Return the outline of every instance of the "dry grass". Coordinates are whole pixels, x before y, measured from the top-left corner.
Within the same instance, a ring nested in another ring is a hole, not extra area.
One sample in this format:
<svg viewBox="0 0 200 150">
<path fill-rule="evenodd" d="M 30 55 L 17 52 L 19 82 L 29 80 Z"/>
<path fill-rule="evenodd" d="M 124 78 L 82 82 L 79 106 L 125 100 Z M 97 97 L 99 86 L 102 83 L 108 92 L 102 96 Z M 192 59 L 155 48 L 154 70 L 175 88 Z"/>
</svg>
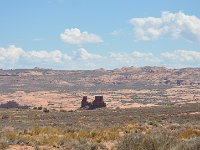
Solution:
<svg viewBox="0 0 200 150">
<path fill-rule="evenodd" d="M 5 138 L 1 138 L 0 141 L 0 149 L 3 150 L 7 148 L 8 147 L 8 143 L 6 142 Z"/>
<path fill-rule="evenodd" d="M 185 141 L 177 139 L 176 137 L 171 135 L 171 136 L 163 134 L 143 134 L 139 133 L 141 134 L 130 134 L 125 136 L 118 140 L 118 142 L 115 148 L 113 149 L 120 150 L 199 150 L 200 148 L 200 138 L 195 138 L 191 140 Z"/>
<path fill-rule="evenodd" d="M 180 106 L 173 106 L 136 109 L 101 110 L 87 111 L 62 112 L 52 111 L 46 113 L 40 110 L 17 110 L 13 109 L 9 110 L 0 110 L 0 115 L 6 115 L 10 117 L 1 120 L 0 141 L 0 149 L 4 149 L 11 144 L 20 144 L 33 146 L 36 149 L 45 149 L 86 150 L 105 150 L 109 147 L 109 149 L 124 150 L 193 150 L 198 150 L 199 146 L 200 132 L 200 118 L 199 114 L 184 113 L 187 112 L 196 112 L 199 108 L 197 104 L 191 105 L 179 107 Z M 111 142 L 111 146 L 106 145 Z"/>
<path fill-rule="evenodd" d="M 200 129 L 188 128 L 187 129 L 179 131 L 178 138 L 181 139 L 188 139 L 198 137 L 200 137 Z"/>
</svg>

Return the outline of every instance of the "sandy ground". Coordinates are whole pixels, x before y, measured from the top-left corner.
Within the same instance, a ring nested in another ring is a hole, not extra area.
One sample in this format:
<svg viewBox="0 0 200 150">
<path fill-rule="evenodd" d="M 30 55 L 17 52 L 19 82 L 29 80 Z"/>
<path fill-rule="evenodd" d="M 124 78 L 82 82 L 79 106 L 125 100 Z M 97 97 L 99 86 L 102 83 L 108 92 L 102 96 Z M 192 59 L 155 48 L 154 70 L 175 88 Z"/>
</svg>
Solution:
<svg viewBox="0 0 200 150">
<path fill-rule="evenodd" d="M 9 94 L 0 94 L 0 104 L 3 103 L 7 103 L 5 102 L 14 100 L 21 105 L 37 106 L 35 107 L 42 106 L 51 109 L 75 110 L 79 108 L 80 108 L 82 97 L 86 95 L 88 96 L 88 101 L 90 101 L 94 100 L 94 95 L 95 97 L 96 93 L 85 93 L 81 92 L 73 93 L 60 93 L 45 91 L 25 93 L 24 91 L 19 91 Z M 159 95 L 158 91 L 154 90 L 136 90 L 122 89 L 124 90 L 112 91 L 97 91 L 98 95 L 103 95 L 108 108 L 124 108 L 141 107 L 145 107 L 156 106 L 156 102 L 161 101 L 164 96 L 163 95 Z M 192 89 L 180 87 L 175 87 L 177 88 L 172 88 L 165 91 L 165 96 L 173 102 L 181 103 L 190 102 L 200 102 L 200 89 Z M 144 104 L 134 100 L 133 96 L 137 96 L 138 97 L 142 100 L 143 99 L 151 99 L 155 100 L 155 101 Z"/>
<path fill-rule="evenodd" d="M 35 150 L 34 147 L 28 146 L 12 145 L 9 146 L 9 147 L 4 150 Z"/>
<path fill-rule="evenodd" d="M 36 150 L 35 147 L 22 145 L 10 145 L 4 150 Z M 46 146 L 40 146 L 41 149 L 48 150 L 49 149 L 54 150 L 58 150 L 58 148 L 54 148 L 52 147 L 50 148 Z"/>
</svg>

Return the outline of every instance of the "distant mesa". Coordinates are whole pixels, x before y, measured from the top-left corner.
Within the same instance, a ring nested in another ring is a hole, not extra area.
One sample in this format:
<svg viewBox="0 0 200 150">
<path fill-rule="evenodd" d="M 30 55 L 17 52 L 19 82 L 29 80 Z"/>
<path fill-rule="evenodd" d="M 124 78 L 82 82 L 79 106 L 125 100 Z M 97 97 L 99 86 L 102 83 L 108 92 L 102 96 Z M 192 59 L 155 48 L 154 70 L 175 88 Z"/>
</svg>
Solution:
<svg viewBox="0 0 200 150">
<path fill-rule="evenodd" d="M 88 102 L 87 97 L 88 96 L 83 96 L 83 98 L 81 102 L 81 108 L 84 109 L 91 109 L 89 110 L 99 108 L 106 107 L 106 104 L 103 99 L 103 96 L 95 96 L 95 100 L 92 102 Z"/>
<path fill-rule="evenodd" d="M 0 108 L 5 108 L 9 109 L 12 108 L 18 108 L 27 109 L 30 107 L 26 105 L 25 106 L 19 105 L 16 101 L 12 100 L 13 101 L 7 101 L 6 103 L 0 104 Z"/>
</svg>

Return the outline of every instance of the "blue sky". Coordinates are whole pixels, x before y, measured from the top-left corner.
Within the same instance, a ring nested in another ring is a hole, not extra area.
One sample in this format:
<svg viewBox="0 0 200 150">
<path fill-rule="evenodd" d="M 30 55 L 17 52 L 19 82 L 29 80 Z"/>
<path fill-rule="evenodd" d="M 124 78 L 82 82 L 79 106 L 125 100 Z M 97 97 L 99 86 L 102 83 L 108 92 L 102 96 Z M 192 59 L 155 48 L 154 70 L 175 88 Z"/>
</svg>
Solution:
<svg viewBox="0 0 200 150">
<path fill-rule="evenodd" d="M 98 0 L 22 0 L 15 1 L 11 0 L 0 0 L 0 68 L 31 68 L 36 67 L 59 69 L 88 69 L 105 68 L 109 69 L 127 66 L 163 66 L 172 68 L 189 67 L 200 67 L 200 2 L 197 0 L 171 0 L 164 2 L 160 0 L 154 0 L 148 1 L 142 0 L 138 1 L 128 0 L 124 1 Z"/>
</svg>

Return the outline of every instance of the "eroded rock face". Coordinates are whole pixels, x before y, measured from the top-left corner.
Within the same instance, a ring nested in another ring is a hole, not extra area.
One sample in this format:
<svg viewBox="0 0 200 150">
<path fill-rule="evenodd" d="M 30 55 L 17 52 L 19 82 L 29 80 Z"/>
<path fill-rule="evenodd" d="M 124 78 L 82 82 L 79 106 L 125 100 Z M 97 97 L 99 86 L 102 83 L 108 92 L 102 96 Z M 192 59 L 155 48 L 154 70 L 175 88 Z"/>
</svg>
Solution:
<svg viewBox="0 0 200 150">
<path fill-rule="evenodd" d="M 83 98 L 81 102 L 81 108 L 87 108 L 91 107 L 91 102 L 88 102 L 87 100 L 87 96 L 83 96 Z"/>
<path fill-rule="evenodd" d="M 94 109 L 99 108 L 106 107 L 106 104 L 103 99 L 103 96 L 95 96 L 95 99 L 92 103 L 87 101 L 87 96 L 83 96 L 83 98 L 81 102 L 81 108 L 88 109 Z"/>
<path fill-rule="evenodd" d="M 103 99 L 103 96 L 95 96 L 95 99 L 92 103 L 92 109 L 104 107 L 106 107 L 106 104 Z"/>
<path fill-rule="evenodd" d="M 21 108 L 26 109 L 30 107 L 28 106 L 22 106 L 17 103 L 18 102 L 12 101 L 7 101 L 6 103 L 0 104 L 0 108 L 8 108 L 6 109 L 13 108 Z"/>
</svg>

